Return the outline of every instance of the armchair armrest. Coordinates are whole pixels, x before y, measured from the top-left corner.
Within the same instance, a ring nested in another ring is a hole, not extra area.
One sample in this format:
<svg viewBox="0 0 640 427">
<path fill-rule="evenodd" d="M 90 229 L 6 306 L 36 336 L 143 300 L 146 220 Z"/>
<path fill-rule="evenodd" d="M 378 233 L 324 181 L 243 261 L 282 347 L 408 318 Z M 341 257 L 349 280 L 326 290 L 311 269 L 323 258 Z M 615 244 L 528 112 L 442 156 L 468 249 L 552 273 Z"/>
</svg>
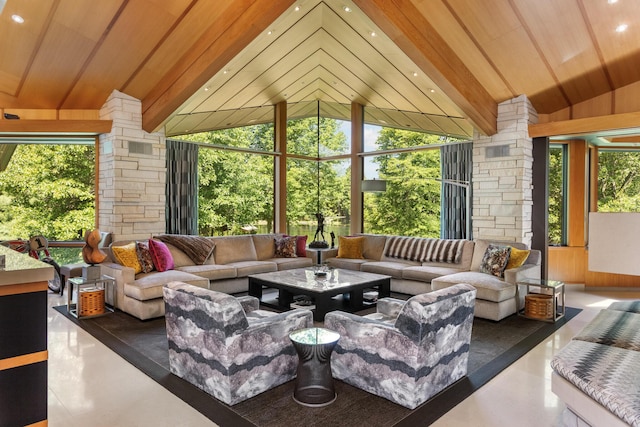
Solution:
<svg viewBox="0 0 640 427">
<path fill-rule="evenodd" d="M 397 317 L 401 309 L 407 301 L 389 297 L 378 299 L 377 304 L 377 312 L 389 317 Z"/>
<path fill-rule="evenodd" d="M 102 274 L 112 277 L 115 281 L 116 287 L 116 307 L 122 310 L 124 298 L 124 284 L 135 281 L 135 269 L 115 263 L 107 262 L 100 264 Z"/>
<path fill-rule="evenodd" d="M 236 298 L 240 303 L 245 313 L 249 313 L 251 312 L 259 309 L 259 302 L 258 298 L 250 296 L 242 296 L 240 297 L 236 297 Z"/>
</svg>

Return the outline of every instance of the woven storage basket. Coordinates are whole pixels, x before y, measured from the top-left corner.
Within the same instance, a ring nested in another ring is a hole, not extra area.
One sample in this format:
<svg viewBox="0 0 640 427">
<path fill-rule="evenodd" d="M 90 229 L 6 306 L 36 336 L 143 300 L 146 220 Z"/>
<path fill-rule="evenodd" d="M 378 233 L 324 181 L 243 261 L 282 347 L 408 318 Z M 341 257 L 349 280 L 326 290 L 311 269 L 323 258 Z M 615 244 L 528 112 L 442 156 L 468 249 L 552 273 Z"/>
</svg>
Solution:
<svg viewBox="0 0 640 427">
<path fill-rule="evenodd" d="M 525 296 L 525 315 L 529 317 L 548 320 L 553 318 L 553 299 L 551 295 L 539 294 L 529 294 Z"/>
<path fill-rule="evenodd" d="M 105 300 L 104 289 L 90 288 L 80 290 L 80 309 L 79 316 L 90 316 L 104 313 L 105 307 Z"/>
</svg>

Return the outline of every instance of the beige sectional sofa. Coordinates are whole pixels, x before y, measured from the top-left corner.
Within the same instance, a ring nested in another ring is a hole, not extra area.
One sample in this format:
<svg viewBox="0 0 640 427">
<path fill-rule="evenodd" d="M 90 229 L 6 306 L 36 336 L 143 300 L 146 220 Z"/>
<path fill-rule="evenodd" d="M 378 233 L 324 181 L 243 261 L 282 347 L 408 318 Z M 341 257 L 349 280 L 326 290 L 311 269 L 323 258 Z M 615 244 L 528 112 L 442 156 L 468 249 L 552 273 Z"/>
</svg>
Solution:
<svg viewBox="0 0 640 427">
<path fill-rule="evenodd" d="M 540 254 L 539 250 L 532 250 L 523 265 L 517 268 L 505 270 L 503 279 L 480 271 L 481 262 L 489 244 L 506 245 L 521 249 L 527 249 L 525 245 L 520 243 L 480 240 L 462 242 L 457 262 L 415 261 L 389 256 L 389 246 L 395 236 L 360 234 L 364 239 L 362 247 L 362 258 L 337 258 L 338 250 L 324 254 L 325 261 L 332 267 L 356 270 L 388 275 L 391 276 L 391 291 L 415 295 L 451 286 L 460 283 L 468 283 L 477 289 L 475 316 L 497 321 L 516 312 L 516 283 L 526 278 L 537 279 L 541 278 Z"/>
<path fill-rule="evenodd" d="M 252 235 L 209 237 L 215 244 L 213 254 L 202 265 L 197 265 L 187 254 L 171 244 L 166 243 L 174 260 L 174 269 L 160 272 L 156 271 L 135 274 L 134 268 L 121 265 L 114 261 L 113 254 L 109 250 L 110 260 L 102 264 L 102 273 L 114 278 L 116 283 L 116 301 L 112 301 L 117 308 L 143 320 L 164 315 L 163 287 L 167 282 L 178 281 L 225 293 L 247 292 L 248 286 L 248 275 L 311 266 L 312 262 L 311 256 L 283 258 L 276 257 L 274 239 L 283 235 L 277 234 L 257 234 Z M 119 241 L 111 243 L 110 247 L 124 245 L 131 241 Z"/>
</svg>

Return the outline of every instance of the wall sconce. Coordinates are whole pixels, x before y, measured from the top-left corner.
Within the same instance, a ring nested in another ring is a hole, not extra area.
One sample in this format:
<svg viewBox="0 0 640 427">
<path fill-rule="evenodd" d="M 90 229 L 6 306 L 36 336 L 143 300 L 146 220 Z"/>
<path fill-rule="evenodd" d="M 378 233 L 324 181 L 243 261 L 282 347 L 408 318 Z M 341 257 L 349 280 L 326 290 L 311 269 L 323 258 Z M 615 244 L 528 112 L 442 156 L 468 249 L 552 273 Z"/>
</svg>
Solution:
<svg viewBox="0 0 640 427">
<path fill-rule="evenodd" d="M 386 192 L 386 184 L 387 184 L 386 180 L 380 180 L 375 179 L 371 180 L 362 180 L 361 191 L 364 192 Z"/>
</svg>

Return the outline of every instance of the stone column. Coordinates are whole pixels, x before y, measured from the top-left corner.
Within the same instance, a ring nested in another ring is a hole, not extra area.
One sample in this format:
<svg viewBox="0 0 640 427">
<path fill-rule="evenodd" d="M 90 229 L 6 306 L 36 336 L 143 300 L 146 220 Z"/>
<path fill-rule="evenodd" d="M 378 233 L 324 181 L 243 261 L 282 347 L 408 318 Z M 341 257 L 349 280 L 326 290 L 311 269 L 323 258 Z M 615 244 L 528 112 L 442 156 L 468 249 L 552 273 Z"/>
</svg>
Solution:
<svg viewBox="0 0 640 427">
<path fill-rule="evenodd" d="M 531 244 L 532 230 L 532 168 L 533 158 L 532 153 L 533 143 L 528 134 L 528 124 L 538 122 L 537 114 L 525 94 L 498 105 L 497 134 L 488 137 L 475 133 L 473 143 L 473 235 L 475 239 L 488 239 Z"/>
<path fill-rule="evenodd" d="M 99 181 L 97 186 L 98 200 L 98 226 L 100 230 L 114 233 L 114 240 L 142 240 L 165 232 L 165 193 L 166 171 L 166 148 L 164 132 L 148 133 L 142 129 L 141 101 L 115 90 L 110 96 L 100 111 L 100 119 L 113 120 L 112 131 L 108 134 L 99 135 Z"/>
</svg>

